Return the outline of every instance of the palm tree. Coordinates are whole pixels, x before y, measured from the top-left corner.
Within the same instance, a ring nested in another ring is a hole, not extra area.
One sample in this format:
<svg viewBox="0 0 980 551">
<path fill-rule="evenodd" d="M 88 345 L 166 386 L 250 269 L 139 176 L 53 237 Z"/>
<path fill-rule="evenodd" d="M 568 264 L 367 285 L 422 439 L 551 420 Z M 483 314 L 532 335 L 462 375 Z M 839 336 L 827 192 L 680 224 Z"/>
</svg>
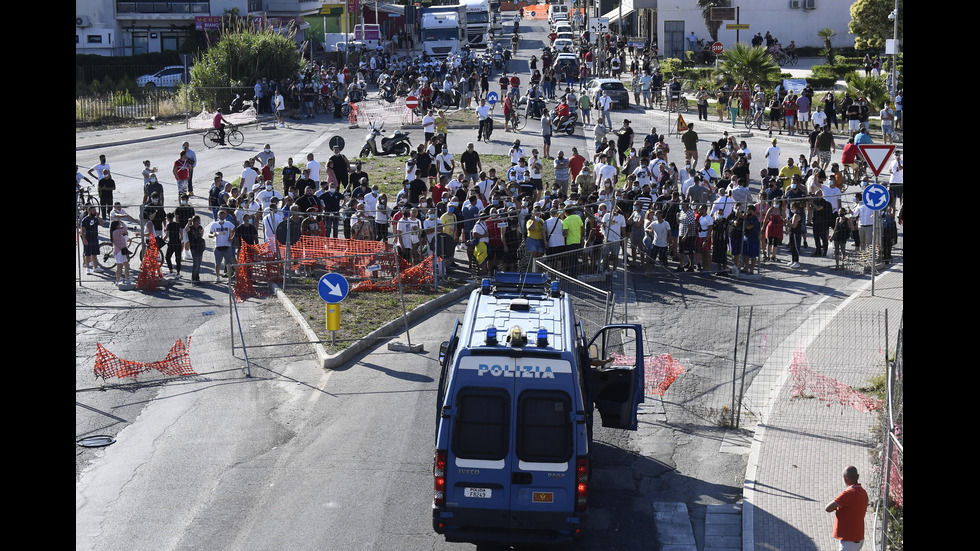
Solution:
<svg viewBox="0 0 980 551">
<path fill-rule="evenodd" d="M 832 28 L 824 28 L 817 32 L 819 38 L 823 39 L 824 45 L 826 52 L 826 57 L 828 65 L 834 65 L 834 56 L 832 48 L 832 39 L 837 36 L 837 32 Z"/>
<path fill-rule="evenodd" d="M 743 43 L 738 43 L 732 48 L 728 49 L 721 54 L 718 76 L 727 82 L 732 84 L 747 83 L 751 85 L 760 83 L 764 88 L 780 79 L 781 69 L 763 47 L 756 47 Z"/>
<path fill-rule="evenodd" d="M 886 79 L 881 76 L 877 77 L 871 76 L 863 76 L 857 72 L 852 72 L 844 78 L 847 84 L 847 90 L 851 96 L 857 98 L 862 97 L 866 99 L 869 106 L 872 110 L 880 109 L 889 98 Z"/>
</svg>

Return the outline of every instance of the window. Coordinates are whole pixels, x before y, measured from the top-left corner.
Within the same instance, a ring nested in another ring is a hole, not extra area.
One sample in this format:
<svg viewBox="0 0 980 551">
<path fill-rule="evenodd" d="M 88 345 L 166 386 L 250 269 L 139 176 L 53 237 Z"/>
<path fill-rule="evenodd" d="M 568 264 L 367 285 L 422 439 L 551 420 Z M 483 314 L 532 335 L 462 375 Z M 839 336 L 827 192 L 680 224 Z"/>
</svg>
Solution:
<svg viewBox="0 0 980 551">
<path fill-rule="evenodd" d="M 103 41 L 103 37 L 100 35 L 88 35 L 87 38 L 87 43 L 92 44 L 101 44 Z"/>
<path fill-rule="evenodd" d="M 464 390 L 459 393 L 457 402 L 458 411 L 454 424 L 453 451 L 457 457 L 466 459 L 495 460 L 504 459 L 508 452 L 509 430 L 509 401 L 506 393 L 489 389 L 483 390 Z"/>
<path fill-rule="evenodd" d="M 149 52 L 149 45 L 148 34 L 145 32 L 134 32 L 132 36 L 133 46 L 133 54 L 135 55 L 147 53 Z"/>
<path fill-rule="evenodd" d="M 567 393 L 561 392 L 548 392 L 530 391 L 522 394 L 519 400 L 518 417 L 517 452 L 519 459 L 530 462 L 540 462 L 559 463 L 569 461 L 572 455 L 572 432 L 571 401 Z"/>
</svg>

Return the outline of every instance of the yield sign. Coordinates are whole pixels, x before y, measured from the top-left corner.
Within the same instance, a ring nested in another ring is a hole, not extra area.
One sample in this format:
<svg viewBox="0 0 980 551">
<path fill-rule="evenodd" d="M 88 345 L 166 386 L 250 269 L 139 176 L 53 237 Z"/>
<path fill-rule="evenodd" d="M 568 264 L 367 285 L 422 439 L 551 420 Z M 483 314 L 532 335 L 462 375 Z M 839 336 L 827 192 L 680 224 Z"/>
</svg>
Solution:
<svg viewBox="0 0 980 551">
<path fill-rule="evenodd" d="M 896 147 L 895 145 L 861 144 L 857 146 L 860 153 L 867 163 L 869 168 L 876 177 L 879 176 Z"/>
</svg>

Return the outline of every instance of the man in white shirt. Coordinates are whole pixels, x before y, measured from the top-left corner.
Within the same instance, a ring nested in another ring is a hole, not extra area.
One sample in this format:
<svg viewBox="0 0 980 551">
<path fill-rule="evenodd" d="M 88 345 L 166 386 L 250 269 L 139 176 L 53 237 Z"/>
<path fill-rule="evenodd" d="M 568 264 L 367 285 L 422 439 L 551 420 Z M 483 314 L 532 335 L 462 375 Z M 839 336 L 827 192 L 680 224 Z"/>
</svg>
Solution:
<svg viewBox="0 0 980 551">
<path fill-rule="evenodd" d="M 243 170 L 241 174 L 241 183 L 239 187 L 248 191 L 252 191 L 258 177 L 258 172 L 253 168 L 251 160 L 248 160 L 243 163 Z"/>
<path fill-rule="evenodd" d="M 619 206 L 614 205 L 611 212 L 607 212 L 601 219 L 601 228 L 605 239 L 604 254 L 605 259 L 604 264 L 604 268 L 609 268 L 609 260 L 612 261 L 612 270 L 618 269 L 618 263 L 619 257 L 625 249 L 625 241 L 623 241 L 623 231 L 626 225 L 626 221 Z M 614 278 L 618 275 L 614 273 Z"/>
<path fill-rule="evenodd" d="M 425 142 L 430 143 L 435 134 L 435 124 L 434 111 L 430 109 L 422 119 L 422 123 Z"/>
<path fill-rule="evenodd" d="M 492 132 L 492 120 L 490 117 L 491 107 L 487 105 L 486 99 L 480 99 L 480 105 L 476 108 L 476 112 L 479 121 L 478 136 L 477 140 L 483 140 L 488 143 Z"/>
<path fill-rule="evenodd" d="M 209 227 L 209 234 L 215 241 L 215 247 L 214 251 L 216 280 L 220 281 L 222 275 L 221 266 L 223 260 L 225 264 L 224 273 L 227 278 L 235 261 L 234 248 L 231 246 L 234 235 L 235 225 L 230 221 L 226 220 L 228 212 L 224 209 L 220 209 L 218 215 L 218 220 L 212 223 Z"/>
<path fill-rule="evenodd" d="M 314 160 L 314 153 L 309 153 L 307 157 L 307 163 L 306 168 L 310 170 L 310 178 L 317 184 L 316 187 L 319 187 L 320 179 L 320 173 L 321 165 L 318 161 Z"/>
<path fill-rule="evenodd" d="M 902 200 L 903 190 L 903 180 L 904 174 L 903 161 L 901 157 L 901 152 L 896 150 L 894 154 L 895 158 L 891 164 L 891 174 L 889 178 L 889 186 L 891 206 L 895 205 L 896 200 Z"/>
<path fill-rule="evenodd" d="M 611 106 L 612 102 L 611 98 L 606 91 L 603 90 L 599 103 L 602 113 L 602 118 L 605 123 L 605 128 L 611 128 L 613 127 L 611 119 Z"/>
<path fill-rule="evenodd" d="M 282 196 L 280 193 L 274 190 L 271 182 L 267 182 L 263 190 L 255 194 L 255 199 L 263 210 L 268 209 L 273 199 L 281 200 Z"/>
<path fill-rule="evenodd" d="M 549 218 L 544 221 L 543 235 L 544 235 L 547 254 L 554 254 L 561 251 L 564 246 L 565 242 L 563 226 L 558 214 L 558 209 L 551 209 Z"/>
<path fill-rule="evenodd" d="M 778 141 L 774 138 L 771 143 L 772 145 L 767 150 L 765 157 L 767 160 L 767 168 L 770 176 L 777 176 L 781 167 L 779 162 L 780 148 L 776 145 Z"/>
</svg>

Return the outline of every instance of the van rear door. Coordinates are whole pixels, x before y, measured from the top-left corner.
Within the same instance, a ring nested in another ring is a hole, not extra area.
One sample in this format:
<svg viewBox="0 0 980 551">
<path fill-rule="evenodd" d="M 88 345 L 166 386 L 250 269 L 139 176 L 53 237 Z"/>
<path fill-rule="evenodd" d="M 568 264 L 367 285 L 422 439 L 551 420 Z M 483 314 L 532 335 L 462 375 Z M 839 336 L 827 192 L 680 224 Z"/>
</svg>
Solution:
<svg viewBox="0 0 980 551">
<path fill-rule="evenodd" d="M 590 398 L 600 413 L 602 426 L 606 427 L 633 430 L 637 429 L 637 413 L 639 405 L 644 401 L 644 375 L 642 330 L 641 326 L 634 324 L 617 324 L 603 327 L 589 343 L 590 367 Z"/>
<path fill-rule="evenodd" d="M 462 526 L 466 530 L 485 530 L 569 532 L 568 518 L 574 514 L 576 470 L 576 432 L 580 426 L 576 420 L 575 382 L 570 361 L 556 358 L 537 358 L 491 357 L 481 356 L 460 357 L 458 375 L 468 380 L 456 394 L 452 417 L 452 436 L 447 468 L 446 506 L 454 513 L 450 524 Z"/>
</svg>

